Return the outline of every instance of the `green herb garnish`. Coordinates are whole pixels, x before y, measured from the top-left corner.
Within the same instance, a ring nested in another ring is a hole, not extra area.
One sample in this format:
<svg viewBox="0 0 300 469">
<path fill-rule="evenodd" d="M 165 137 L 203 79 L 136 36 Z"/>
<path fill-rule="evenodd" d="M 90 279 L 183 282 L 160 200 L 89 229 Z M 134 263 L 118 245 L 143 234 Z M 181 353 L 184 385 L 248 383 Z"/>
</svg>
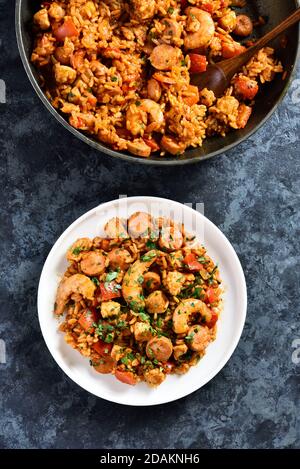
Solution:
<svg viewBox="0 0 300 469">
<path fill-rule="evenodd" d="M 92 279 L 91 279 L 93 283 L 97 286 L 99 286 L 100 282 L 99 281 L 96 277 L 92 277 Z"/>
<path fill-rule="evenodd" d="M 145 262 L 152 260 L 155 256 L 156 258 L 156 253 L 154 252 L 150 253 L 152 252 L 149 252 L 145 254 L 141 257 L 141 259 L 144 263 Z"/>
</svg>

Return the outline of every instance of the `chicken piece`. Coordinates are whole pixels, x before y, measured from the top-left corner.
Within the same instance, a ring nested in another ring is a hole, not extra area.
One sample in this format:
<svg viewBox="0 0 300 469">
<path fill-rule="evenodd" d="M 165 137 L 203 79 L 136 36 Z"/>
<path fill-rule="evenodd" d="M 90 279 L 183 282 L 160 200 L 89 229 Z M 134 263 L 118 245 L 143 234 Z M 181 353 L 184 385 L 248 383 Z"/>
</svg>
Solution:
<svg viewBox="0 0 300 469">
<path fill-rule="evenodd" d="M 120 314 L 120 310 L 121 310 L 120 304 L 114 301 L 109 301 L 105 302 L 102 302 L 101 305 L 101 314 L 103 318 L 107 318 L 116 316 Z"/>
<path fill-rule="evenodd" d="M 156 368 L 145 372 L 144 376 L 145 380 L 149 386 L 154 387 L 155 387 L 159 385 L 165 380 L 166 376 L 160 369 Z"/>
<path fill-rule="evenodd" d="M 76 71 L 72 68 L 68 66 L 62 65 L 58 63 L 56 63 L 53 68 L 54 68 L 54 73 L 56 82 L 59 84 L 71 84 L 75 81 L 76 77 Z"/>
<path fill-rule="evenodd" d="M 168 272 L 167 276 L 164 280 L 164 285 L 168 290 L 171 295 L 176 296 L 180 293 L 183 286 L 186 280 L 186 276 L 180 272 L 178 271 L 172 271 Z"/>
<path fill-rule="evenodd" d="M 149 324 L 144 322 L 136 322 L 134 325 L 134 335 L 137 342 L 142 342 L 151 340 L 152 338 L 151 328 Z"/>
<path fill-rule="evenodd" d="M 40 10 L 34 15 L 33 19 L 35 24 L 42 30 L 46 30 L 50 28 L 50 23 L 47 10 L 46 8 Z"/>
<path fill-rule="evenodd" d="M 145 301 L 145 305 L 147 310 L 150 314 L 158 314 L 163 313 L 167 310 L 169 303 L 168 299 L 167 298 L 162 291 L 158 290 L 156 290 L 147 297 Z"/>
</svg>

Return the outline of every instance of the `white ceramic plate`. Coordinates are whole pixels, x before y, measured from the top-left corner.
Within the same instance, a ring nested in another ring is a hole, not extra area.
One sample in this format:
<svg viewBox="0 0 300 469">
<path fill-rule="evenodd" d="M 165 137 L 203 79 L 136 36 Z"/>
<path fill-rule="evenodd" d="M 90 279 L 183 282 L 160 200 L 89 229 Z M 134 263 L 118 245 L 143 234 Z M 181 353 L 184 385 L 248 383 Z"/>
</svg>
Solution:
<svg viewBox="0 0 300 469">
<path fill-rule="evenodd" d="M 222 369 L 236 348 L 242 332 L 246 316 L 247 300 L 246 284 L 242 268 L 236 253 L 227 239 L 217 227 L 200 213 L 187 206 L 174 201 L 152 197 L 131 197 L 108 202 L 93 209 L 76 220 L 60 237 L 52 248 L 44 265 L 40 280 L 38 294 L 38 310 L 41 329 L 48 349 L 59 366 L 73 381 L 92 394 L 110 401 L 127 405 L 146 406 L 166 403 L 184 397 L 206 384 Z M 102 375 L 96 372 L 89 365 L 89 361 L 65 343 L 63 334 L 58 331 L 58 323 L 53 314 L 53 307 L 59 279 L 67 267 L 65 254 L 70 245 L 79 237 L 93 237 L 101 235 L 105 221 L 117 215 L 126 217 L 138 210 L 149 211 L 155 216 L 172 216 L 179 221 L 183 215 L 186 229 L 191 232 L 196 232 L 197 237 L 202 241 L 213 260 L 219 263 L 220 272 L 224 288 L 224 309 L 219 320 L 216 340 L 208 346 L 206 354 L 197 366 L 191 368 L 187 374 L 179 376 L 175 375 L 168 376 L 158 388 L 152 389 L 142 382 L 135 386 L 128 386 L 118 381 L 111 375 Z"/>
</svg>

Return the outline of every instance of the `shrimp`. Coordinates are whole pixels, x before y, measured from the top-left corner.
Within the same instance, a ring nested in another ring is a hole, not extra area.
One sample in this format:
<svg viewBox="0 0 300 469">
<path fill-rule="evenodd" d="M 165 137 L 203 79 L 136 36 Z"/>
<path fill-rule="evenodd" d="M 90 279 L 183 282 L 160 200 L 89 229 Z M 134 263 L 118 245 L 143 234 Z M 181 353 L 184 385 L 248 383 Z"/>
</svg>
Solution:
<svg viewBox="0 0 300 469">
<path fill-rule="evenodd" d="M 184 11 L 187 16 L 187 29 L 188 33 L 184 39 L 184 45 L 186 49 L 193 49 L 201 47 L 207 47 L 210 43 L 213 38 L 215 31 L 215 27 L 214 22 L 210 14 L 205 11 L 195 7 L 189 7 Z"/>
<path fill-rule="evenodd" d="M 126 128 L 135 136 L 139 135 L 143 135 L 145 131 L 149 134 L 153 131 L 159 131 L 163 128 L 164 120 L 164 115 L 162 110 L 159 104 L 152 100 L 148 99 L 144 99 L 132 104 L 128 107 L 126 114 Z M 149 119 L 150 123 L 147 125 Z"/>
<path fill-rule="evenodd" d="M 150 292 L 150 293 L 158 289 L 161 284 L 161 280 L 159 274 L 155 272 L 150 272 L 152 271 L 148 272 L 144 275 L 143 288 Z"/>
<path fill-rule="evenodd" d="M 181 345 L 174 346 L 173 349 L 173 353 L 175 360 L 179 360 L 181 356 L 188 352 L 188 346 L 187 348 L 186 344 L 179 344 Z"/>
<path fill-rule="evenodd" d="M 188 320 L 192 314 L 200 313 L 201 317 L 202 315 L 208 323 L 210 320 L 212 315 L 211 311 L 203 301 L 191 298 L 181 301 L 175 310 L 173 314 L 173 329 L 175 333 L 180 334 L 185 333 L 189 330 Z"/>
<path fill-rule="evenodd" d="M 67 278 L 63 278 L 59 285 L 56 298 L 55 305 L 55 314 L 59 315 L 63 314 L 66 304 L 69 298 L 73 293 L 77 293 L 81 295 L 85 298 L 89 300 L 93 299 L 96 287 L 94 283 L 86 276 L 81 274 L 75 274 Z"/>
<path fill-rule="evenodd" d="M 150 99 L 156 102 L 158 102 L 161 96 L 162 91 L 159 82 L 153 78 L 152 78 L 148 80 L 147 85 L 147 94 Z"/>
<path fill-rule="evenodd" d="M 133 263 L 124 276 L 122 284 L 122 293 L 125 300 L 130 306 L 134 310 L 139 310 L 145 307 L 145 302 L 142 295 L 143 291 L 142 288 L 143 278 L 143 274 L 147 272 L 150 267 L 155 261 L 157 257 L 157 253 L 156 250 L 151 250 L 145 254 L 139 259 Z"/>
<path fill-rule="evenodd" d="M 182 142 L 177 142 L 174 138 L 170 136 L 164 135 L 161 140 L 161 147 L 169 153 L 174 155 L 178 155 L 183 153 L 186 147 L 186 145 Z"/>
</svg>

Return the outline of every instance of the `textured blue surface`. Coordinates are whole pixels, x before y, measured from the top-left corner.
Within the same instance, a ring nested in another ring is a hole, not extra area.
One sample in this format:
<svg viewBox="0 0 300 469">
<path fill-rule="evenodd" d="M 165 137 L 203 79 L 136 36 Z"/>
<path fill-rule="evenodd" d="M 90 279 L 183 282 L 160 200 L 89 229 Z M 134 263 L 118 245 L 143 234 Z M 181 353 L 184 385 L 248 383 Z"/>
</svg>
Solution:
<svg viewBox="0 0 300 469">
<path fill-rule="evenodd" d="M 1 31 L 0 56 L 0 76 L 7 84 L 7 105 L 0 104 L 0 188 L 1 192 L 0 225 L 1 254 L 0 259 L 0 339 L 5 340 L 7 352 L 7 364 L 0 364 L 0 447 L 46 448 L 77 447 L 128 448 L 231 448 L 300 447 L 299 405 L 300 387 L 300 365 L 292 362 L 292 340 L 300 338 L 299 317 L 299 155 L 300 109 L 296 91 L 300 86 L 300 80 L 295 81 L 287 97 L 264 127 L 245 143 L 223 156 L 196 166 L 177 168 L 155 168 L 131 165 L 97 153 L 71 135 L 51 117 L 34 93 L 23 70 L 15 44 L 12 7 L 10 15 L 5 9 L 6 1 L 0 2 Z M 37 283 L 45 258 L 57 237 L 78 216 L 102 202 L 116 198 L 119 194 L 164 196 L 183 202 L 204 202 L 206 214 L 229 238 L 241 259 L 248 285 L 249 304 L 247 322 L 239 345 L 230 361 L 214 380 L 197 392 L 177 402 L 148 409 L 122 407 L 93 397 L 70 381 L 57 366 L 46 348 L 39 329 L 36 306 Z"/>
</svg>

